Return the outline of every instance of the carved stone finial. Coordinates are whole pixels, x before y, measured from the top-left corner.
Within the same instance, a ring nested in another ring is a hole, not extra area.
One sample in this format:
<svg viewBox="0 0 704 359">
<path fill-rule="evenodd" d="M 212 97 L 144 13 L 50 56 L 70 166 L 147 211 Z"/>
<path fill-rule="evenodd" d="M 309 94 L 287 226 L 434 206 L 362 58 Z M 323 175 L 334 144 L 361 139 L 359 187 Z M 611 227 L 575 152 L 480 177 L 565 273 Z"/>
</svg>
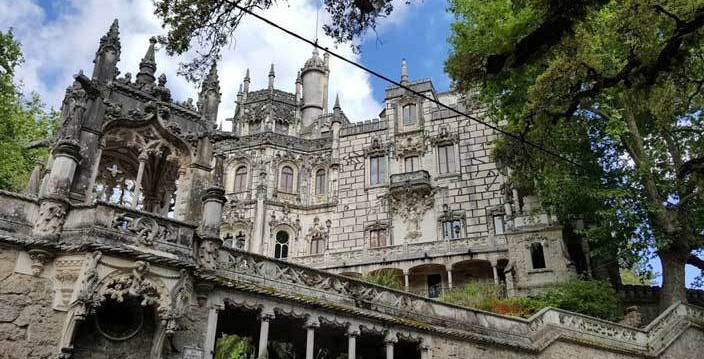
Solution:
<svg viewBox="0 0 704 359">
<path fill-rule="evenodd" d="M 157 66 L 155 60 L 155 47 L 157 40 L 154 36 L 149 39 L 150 44 L 147 51 L 144 56 L 139 65 L 139 72 L 137 75 L 137 82 L 141 84 L 147 84 L 155 82 L 155 74 Z"/>
<path fill-rule="evenodd" d="M 48 251 L 40 249 L 30 249 L 28 252 L 31 262 L 31 267 L 33 276 L 39 276 L 43 271 L 45 265 L 53 258 L 53 254 Z"/>
<path fill-rule="evenodd" d="M 409 83 L 408 70 L 406 59 L 405 58 L 402 60 L 401 71 L 401 84 L 406 85 Z"/>
<path fill-rule="evenodd" d="M 121 49 L 121 46 L 119 38 L 119 24 L 116 18 L 111 25 L 108 31 L 100 40 L 100 44 L 98 49 L 96 53 L 96 57 L 102 54 L 111 49 L 117 53 L 118 57 Z"/>
<path fill-rule="evenodd" d="M 268 87 L 271 91 L 274 87 L 274 83 L 275 75 L 274 64 L 272 63 L 270 68 L 269 75 L 269 80 Z"/>
</svg>

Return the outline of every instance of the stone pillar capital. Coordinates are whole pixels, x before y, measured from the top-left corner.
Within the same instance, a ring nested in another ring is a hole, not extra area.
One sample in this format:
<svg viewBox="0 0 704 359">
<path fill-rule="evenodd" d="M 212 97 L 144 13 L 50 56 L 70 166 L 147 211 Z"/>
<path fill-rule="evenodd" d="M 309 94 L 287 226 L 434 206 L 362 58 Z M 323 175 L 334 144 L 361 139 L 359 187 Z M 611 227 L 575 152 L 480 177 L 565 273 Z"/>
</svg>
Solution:
<svg viewBox="0 0 704 359">
<path fill-rule="evenodd" d="M 346 330 L 346 336 L 351 337 L 359 337 L 360 335 L 360 329 L 358 325 L 349 325 Z"/>
<path fill-rule="evenodd" d="M 316 317 L 309 316 L 304 325 L 304 328 L 309 329 L 314 329 L 320 327 L 320 323 Z"/>
<path fill-rule="evenodd" d="M 387 344 L 394 344 L 398 342 L 398 337 L 396 332 L 394 331 L 387 331 L 385 336 L 384 341 Z"/>
<path fill-rule="evenodd" d="M 274 319 L 275 319 L 275 314 L 273 308 L 263 308 L 259 315 L 260 320 L 268 322 Z"/>
</svg>

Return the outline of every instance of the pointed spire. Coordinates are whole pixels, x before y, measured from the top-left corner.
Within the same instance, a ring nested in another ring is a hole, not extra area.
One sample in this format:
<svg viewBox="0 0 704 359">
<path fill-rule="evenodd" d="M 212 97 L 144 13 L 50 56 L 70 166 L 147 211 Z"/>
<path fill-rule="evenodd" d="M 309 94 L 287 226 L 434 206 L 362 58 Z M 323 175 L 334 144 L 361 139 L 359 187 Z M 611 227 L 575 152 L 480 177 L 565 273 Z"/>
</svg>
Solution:
<svg viewBox="0 0 704 359">
<path fill-rule="evenodd" d="M 407 63 L 405 57 L 403 60 L 402 58 L 401 71 L 401 84 L 405 85 L 409 83 L 408 72 Z"/>
<path fill-rule="evenodd" d="M 296 84 L 302 84 L 301 70 L 300 72 L 300 69 L 297 73 L 296 82 Z"/>
<path fill-rule="evenodd" d="M 202 84 L 201 90 L 198 103 L 198 109 L 206 120 L 216 124 L 218 108 L 220 101 L 221 94 L 216 62 L 213 61 L 209 72 Z"/>
<path fill-rule="evenodd" d="M 336 94 L 336 97 L 333 109 L 336 110 L 341 109 L 339 98 L 339 94 Z"/>
<path fill-rule="evenodd" d="M 155 60 L 155 46 L 157 42 L 156 37 L 151 37 L 149 40 L 150 44 L 147 51 L 144 56 L 140 62 L 139 67 L 139 72 L 136 77 L 137 78 L 137 82 L 142 84 L 149 83 L 153 83 L 155 80 L 154 74 L 155 74 L 157 66 Z"/>
<path fill-rule="evenodd" d="M 269 79 L 268 88 L 271 90 L 273 90 L 274 86 L 275 73 L 274 68 L 274 64 L 272 63 L 270 68 L 269 75 L 268 74 Z"/>
<path fill-rule="evenodd" d="M 119 22 L 115 18 L 107 33 L 100 39 L 100 43 L 99 48 L 96 53 L 96 57 L 103 53 L 109 49 L 112 49 L 117 52 L 119 57 L 119 55 L 121 48 L 119 37 Z"/>
<path fill-rule="evenodd" d="M 115 19 L 106 34 L 101 37 L 99 47 L 96 52 L 96 56 L 94 62 L 93 78 L 106 81 L 111 80 L 116 76 L 117 72 L 116 64 L 119 60 L 121 51 L 121 46 L 119 36 L 119 24 L 117 19 Z"/>
<path fill-rule="evenodd" d="M 239 104 L 241 104 L 243 99 L 243 86 L 244 85 L 240 84 L 239 87 L 236 97 L 237 99 L 236 103 Z"/>
<path fill-rule="evenodd" d="M 243 83 L 243 100 L 246 100 L 249 91 L 250 79 L 250 72 L 249 68 L 247 68 Z"/>
</svg>

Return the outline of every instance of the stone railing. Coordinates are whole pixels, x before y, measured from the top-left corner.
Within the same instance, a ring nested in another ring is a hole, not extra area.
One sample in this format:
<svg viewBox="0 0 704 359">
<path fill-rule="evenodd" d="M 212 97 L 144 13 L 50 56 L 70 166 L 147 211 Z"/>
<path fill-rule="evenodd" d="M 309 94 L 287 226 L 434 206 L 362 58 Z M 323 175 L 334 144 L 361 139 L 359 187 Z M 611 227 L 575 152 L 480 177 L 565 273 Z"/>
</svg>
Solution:
<svg viewBox="0 0 704 359">
<path fill-rule="evenodd" d="M 504 249 L 493 245 L 488 237 L 472 237 L 459 239 L 414 243 L 356 250 L 339 252 L 327 252 L 323 255 L 310 255 L 290 258 L 290 261 L 306 266 L 324 269 L 329 268 L 349 267 L 379 263 L 386 263 L 399 260 L 407 260 L 415 258 L 422 258 L 455 254 L 466 254 L 468 250 L 497 249 Z"/>
<path fill-rule="evenodd" d="M 151 213 L 100 201 L 89 205 L 74 206 L 68 214 L 62 237 L 71 238 L 78 241 L 98 241 L 104 244 L 124 245 L 155 254 L 160 254 L 171 257 L 175 255 L 181 259 L 192 260 L 194 251 L 192 241 L 196 225 L 172 219 Z"/>
<path fill-rule="evenodd" d="M 342 276 L 237 250 L 224 249 L 219 252 L 217 274 L 229 282 L 233 280 L 261 288 L 261 292 L 272 296 L 303 301 L 307 303 L 319 301 L 318 305 L 329 303 L 340 309 L 347 307 L 356 309 L 346 310 L 362 316 L 367 315 L 377 318 L 400 318 L 407 324 L 422 330 L 435 331 L 520 347 L 529 350 L 542 350 L 558 339 L 587 344 L 618 351 L 623 351 L 644 355 L 655 355 L 665 349 L 690 326 L 704 326 L 704 308 L 681 304 L 674 305 L 657 318 L 647 327 L 640 329 L 554 308 L 545 308 L 527 320 L 458 306 Z"/>
<path fill-rule="evenodd" d="M 431 178 L 429 172 L 422 170 L 417 171 L 395 174 L 390 175 L 390 190 L 392 191 L 397 188 L 402 188 L 406 189 L 420 187 L 431 189 Z"/>
<path fill-rule="evenodd" d="M 29 234 L 31 231 L 39 209 L 37 198 L 0 190 L 0 230 L 14 233 Z"/>
</svg>

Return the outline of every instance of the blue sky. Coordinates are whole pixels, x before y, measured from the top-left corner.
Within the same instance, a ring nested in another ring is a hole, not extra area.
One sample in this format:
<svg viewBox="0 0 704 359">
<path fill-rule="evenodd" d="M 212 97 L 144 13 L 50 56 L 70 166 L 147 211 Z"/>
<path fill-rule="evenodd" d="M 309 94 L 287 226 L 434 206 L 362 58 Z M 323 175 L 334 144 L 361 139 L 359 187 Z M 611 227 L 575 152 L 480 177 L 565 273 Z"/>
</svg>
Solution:
<svg viewBox="0 0 704 359">
<path fill-rule="evenodd" d="M 24 91 L 37 91 L 47 104 L 56 108 L 60 106 L 64 90 L 71 82 L 71 76 L 82 69 L 89 73 L 92 69 L 92 60 L 100 38 L 105 32 L 114 18 L 119 19 L 122 47 L 122 54 L 119 67 L 122 72 L 136 72 L 139 61 L 147 47 L 149 37 L 163 33 L 159 20 L 154 17 L 152 0 L 15 0 L 0 2 L 0 29 L 12 27 L 23 46 L 26 61 L 18 73 L 18 79 L 24 83 Z M 400 78 L 400 63 L 402 58 L 408 59 L 410 79 L 431 78 L 437 90 L 447 90 L 450 80 L 442 70 L 449 51 L 448 39 L 452 17 L 446 11 L 446 0 L 416 0 L 408 7 L 403 0 L 396 0 L 397 8 L 391 16 L 381 22 L 376 35 L 370 33 L 361 40 L 361 54 L 355 54 L 345 45 L 335 47 L 331 40 L 321 36 L 320 43 L 353 60 L 395 79 Z M 269 64 L 274 63 L 276 67 L 276 87 L 293 92 L 296 72 L 310 55 L 312 49 L 254 19 L 244 21 L 237 33 L 235 43 L 226 50 L 219 67 L 223 98 L 219 116 L 221 120 L 232 115 L 236 91 L 246 69 L 251 68 L 254 89 L 266 86 Z M 339 61 L 331 59 L 331 102 L 339 93 L 343 109 L 351 120 L 358 121 L 376 117 L 382 107 L 384 92 L 387 83 Z M 262 14 L 268 18 L 311 39 L 316 35 L 316 17 L 320 0 L 291 0 Z M 188 55 L 180 58 L 167 57 L 162 51 L 157 54 L 158 72 L 166 72 L 175 100 L 197 97 L 195 86 L 176 76 L 178 61 L 188 60 Z M 697 272 L 690 266 L 687 271 L 687 284 L 691 283 Z M 661 272 L 659 259 L 649 261 L 657 273 Z M 323 22 L 325 15 L 321 10 L 320 15 Z"/>
</svg>

